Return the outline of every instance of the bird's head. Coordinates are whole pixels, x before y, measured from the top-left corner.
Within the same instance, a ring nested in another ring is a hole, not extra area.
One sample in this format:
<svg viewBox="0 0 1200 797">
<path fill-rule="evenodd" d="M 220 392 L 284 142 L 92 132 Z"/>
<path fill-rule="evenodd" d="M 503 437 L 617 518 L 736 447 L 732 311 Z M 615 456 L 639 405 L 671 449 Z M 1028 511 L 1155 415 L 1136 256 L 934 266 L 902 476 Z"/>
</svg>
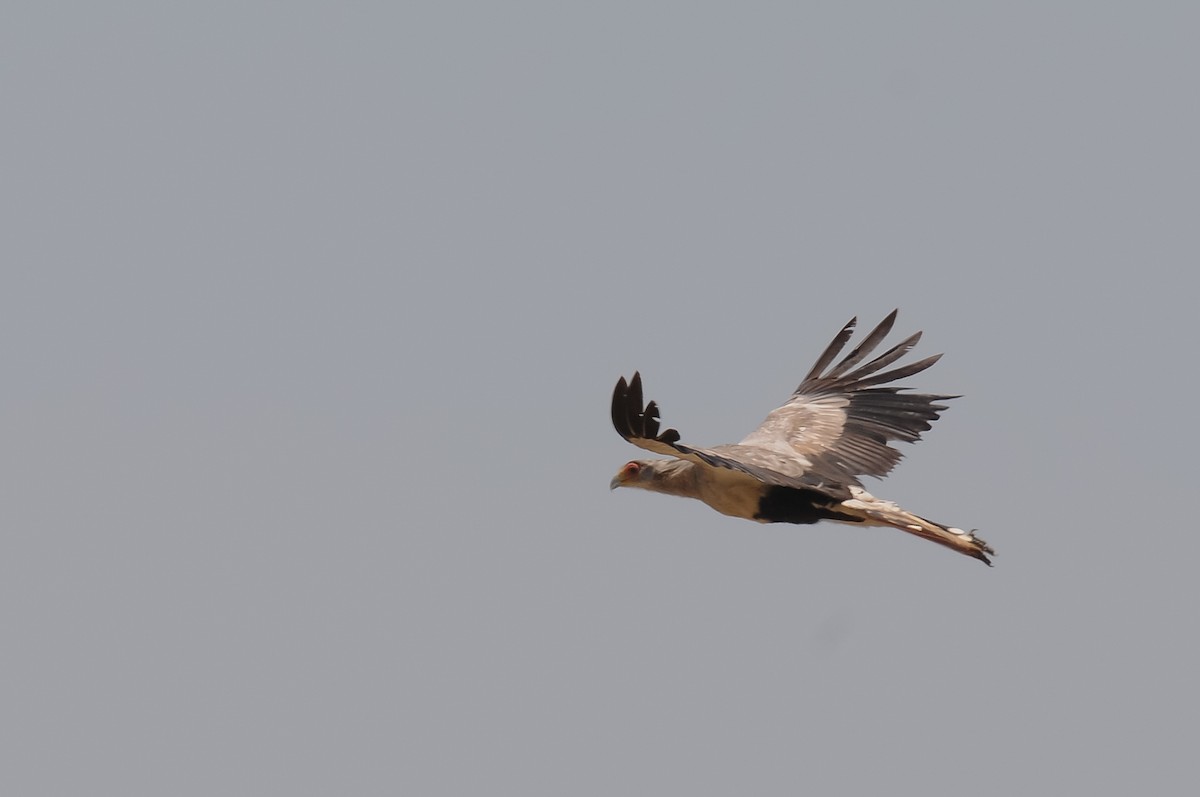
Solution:
<svg viewBox="0 0 1200 797">
<path fill-rule="evenodd" d="M 652 479 L 654 462 L 647 460 L 636 460 L 625 463 L 610 482 L 610 489 L 615 489 L 619 487 L 636 487 L 645 488 L 650 479 Z"/>
<path fill-rule="evenodd" d="M 675 459 L 665 460 L 636 460 L 628 462 L 620 469 L 610 482 L 610 489 L 621 487 L 628 487 L 644 489 L 660 492 L 677 492 L 675 484 L 693 467 L 691 462 Z"/>
</svg>

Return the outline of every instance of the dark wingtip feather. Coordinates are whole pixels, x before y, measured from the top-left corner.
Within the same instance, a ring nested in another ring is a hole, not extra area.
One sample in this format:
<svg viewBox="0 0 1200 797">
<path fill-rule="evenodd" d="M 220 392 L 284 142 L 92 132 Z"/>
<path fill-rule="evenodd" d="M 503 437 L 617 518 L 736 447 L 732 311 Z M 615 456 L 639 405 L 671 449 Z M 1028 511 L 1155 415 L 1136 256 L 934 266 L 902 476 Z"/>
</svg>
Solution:
<svg viewBox="0 0 1200 797">
<path fill-rule="evenodd" d="M 637 407 L 639 412 L 643 404 L 643 399 L 642 382 L 639 371 L 635 371 L 633 376 L 628 385 L 627 398 L 628 405 Z"/>
<path fill-rule="evenodd" d="M 801 382 L 802 385 L 814 379 L 819 378 L 821 373 L 841 351 L 852 335 L 858 320 L 856 315 L 848 321 L 834 338 L 817 360 Z"/>
<path fill-rule="evenodd" d="M 898 308 L 890 313 L 851 351 L 849 355 L 828 373 L 824 378 L 831 379 L 841 377 L 847 373 L 873 351 L 886 337 L 893 327 L 898 313 Z"/>
<path fill-rule="evenodd" d="M 628 390 L 628 384 L 622 375 L 618 380 L 614 389 L 611 406 L 611 417 L 614 428 L 622 438 L 629 439 L 630 433 L 628 421 L 625 411 L 624 399 Z"/>
<path fill-rule="evenodd" d="M 846 379 L 860 379 L 881 369 L 900 359 L 918 344 L 923 334 L 919 331 L 892 347 L 883 354 L 858 368 L 851 374 L 847 375 Z"/>
<path fill-rule="evenodd" d="M 633 377 L 627 382 L 623 376 L 619 378 L 614 391 L 611 410 L 613 425 L 620 436 L 626 440 L 641 439 L 652 439 L 672 445 L 681 438 L 675 429 L 667 429 L 660 434 L 659 410 L 656 402 L 651 401 L 643 406 L 643 393 L 640 372 L 635 371 Z"/>
<path fill-rule="evenodd" d="M 855 390 L 882 384 L 911 376 L 927 369 L 936 363 L 944 355 L 940 353 L 925 358 L 919 361 L 867 378 L 856 381 L 854 385 Z"/>
<path fill-rule="evenodd" d="M 648 438 L 654 438 L 658 435 L 659 425 L 659 412 L 656 404 L 653 400 L 646 404 L 642 417 L 643 422 L 640 436 Z"/>
</svg>

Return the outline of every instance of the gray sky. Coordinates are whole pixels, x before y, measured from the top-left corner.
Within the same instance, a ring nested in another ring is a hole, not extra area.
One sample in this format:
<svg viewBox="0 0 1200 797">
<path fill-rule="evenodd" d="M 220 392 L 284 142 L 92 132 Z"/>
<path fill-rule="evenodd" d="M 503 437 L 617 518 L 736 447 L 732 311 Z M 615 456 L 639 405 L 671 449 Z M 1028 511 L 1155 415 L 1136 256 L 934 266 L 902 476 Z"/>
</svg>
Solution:
<svg viewBox="0 0 1200 797">
<path fill-rule="evenodd" d="M 1193 788 L 1198 690 L 1194 424 L 1181 420 L 1197 393 L 1194 326 L 1200 192 L 1197 13 L 1176 4 L 1013 3 L 947 4 L 237 3 L 9 3 L 0 17 L 0 200 L 2 209 L 0 452 L 0 793 L 18 795 L 1172 794 Z M 999 553 L 993 569 L 901 533 L 833 526 L 756 526 L 678 499 L 606 488 L 614 471 L 637 453 L 610 429 L 606 406 L 615 378 L 640 368 L 668 423 L 697 445 L 736 441 L 783 399 L 846 318 L 872 323 L 892 308 L 945 359 L 911 385 L 964 395 L 876 493 L 945 523 L 978 529 Z"/>
</svg>

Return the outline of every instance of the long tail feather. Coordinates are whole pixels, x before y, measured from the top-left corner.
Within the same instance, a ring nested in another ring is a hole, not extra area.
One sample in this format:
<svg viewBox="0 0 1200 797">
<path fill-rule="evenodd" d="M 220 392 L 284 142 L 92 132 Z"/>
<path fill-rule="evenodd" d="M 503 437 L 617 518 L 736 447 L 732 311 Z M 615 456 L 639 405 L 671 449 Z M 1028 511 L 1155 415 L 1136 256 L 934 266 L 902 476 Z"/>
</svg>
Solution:
<svg viewBox="0 0 1200 797">
<path fill-rule="evenodd" d="M 902 509 L 892 502 L 876 498 L 863 491 L 853 490 L 855 497 L 839 504 L 837 510 L 860 518 L 867 524 L 893 527 L 975 558 L 991 566 L 989 555 L 995 555 L 995 551 L 972 531 L 967 531 L 933 522 Z"/>
</svg>

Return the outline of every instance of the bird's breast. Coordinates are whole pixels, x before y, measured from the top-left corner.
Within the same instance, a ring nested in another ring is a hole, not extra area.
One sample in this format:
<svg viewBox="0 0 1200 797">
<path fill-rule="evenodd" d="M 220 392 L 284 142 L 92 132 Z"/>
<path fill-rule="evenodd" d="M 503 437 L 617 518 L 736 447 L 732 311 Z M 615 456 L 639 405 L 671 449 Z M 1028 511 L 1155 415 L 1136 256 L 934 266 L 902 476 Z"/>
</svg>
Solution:
<svg viewBox="0 0 1200 797">
<path fill-rule="evenodd" d="M 759 504 L 763 494 L 765 485 L 749 476 L 735 471 L 723 469 L 711 469 L 699 484 L 698 497 L 713 509 L 725 515 L 754 520 L 761 520 L 757 517 Z"/>
</svg>

